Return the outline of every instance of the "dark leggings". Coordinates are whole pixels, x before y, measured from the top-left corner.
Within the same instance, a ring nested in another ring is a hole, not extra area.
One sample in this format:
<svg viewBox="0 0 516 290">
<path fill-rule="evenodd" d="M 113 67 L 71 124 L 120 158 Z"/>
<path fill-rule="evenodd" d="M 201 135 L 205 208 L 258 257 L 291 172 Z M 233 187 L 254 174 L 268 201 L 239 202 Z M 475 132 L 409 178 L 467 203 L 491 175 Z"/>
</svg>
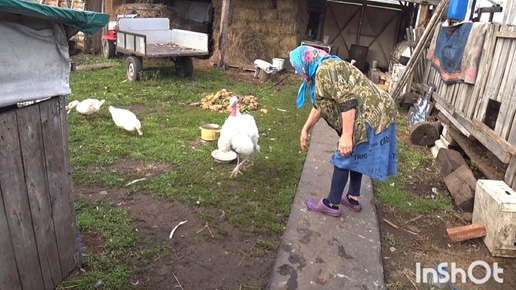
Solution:
<svg viewBox="0 0 516 290">
<path fill-rule="evenodd" d="M 360 194 L 362 175 L 361 173 L 347 169 L 341 169 L 335 166 L 334 167 L 333 176 L 332 178 L 330 191 L 327 200 L 331 203 L 336 205 L 340 204 L 343 193 L 348 180 L 348 175 L 350 180 L 349 189 L 348 191 L 349 195 L 358 197 Z"/>
</svg>

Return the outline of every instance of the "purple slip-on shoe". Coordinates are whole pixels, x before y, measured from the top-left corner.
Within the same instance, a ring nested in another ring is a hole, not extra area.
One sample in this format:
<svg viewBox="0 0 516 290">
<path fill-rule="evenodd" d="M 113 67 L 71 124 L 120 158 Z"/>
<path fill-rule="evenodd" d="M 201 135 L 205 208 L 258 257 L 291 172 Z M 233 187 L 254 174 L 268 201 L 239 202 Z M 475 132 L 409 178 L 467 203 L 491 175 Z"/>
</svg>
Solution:
<svg viewBox="0 0 516 290">
<path fill-rule="evenodd" d="M 321 199 L 317 201 L 312 198 L 310 198 L 306 201 L 306 205 L 308 209 L 313 211 L 322 213 L 331 216 L 336 217 L 340 217 L 341 213 L 340 209 L 334 209 L 327 207 L 323 202 L 321 197 Z"/>
<path fill-rule="evenodd" d="M 360 204 L 354 205 L 349 202 L 348 197 L 346 194 L 341 200 L 341 204 L 342 204 L 351 210 L 355 212 L 360 212 L 362 210 L 362 206 Z"/>
</svg>

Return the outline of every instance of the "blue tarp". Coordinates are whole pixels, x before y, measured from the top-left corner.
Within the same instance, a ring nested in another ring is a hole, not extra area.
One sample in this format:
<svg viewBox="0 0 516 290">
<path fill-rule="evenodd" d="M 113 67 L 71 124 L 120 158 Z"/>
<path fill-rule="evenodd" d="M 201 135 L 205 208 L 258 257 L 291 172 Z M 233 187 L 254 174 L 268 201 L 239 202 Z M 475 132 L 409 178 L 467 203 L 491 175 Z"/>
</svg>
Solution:
<svg viewBox="0 0 516 290">
<path fill-rule="evenodd" d="M 92 36 L 109 22 L 109 15 L 97 12 L 76 10 L 67 8 L 51 6 L 18 0 L 0 0 L 0 11 L 18 14 L 32 17 L 54 21 L 77 29 Z"/>
</svg>

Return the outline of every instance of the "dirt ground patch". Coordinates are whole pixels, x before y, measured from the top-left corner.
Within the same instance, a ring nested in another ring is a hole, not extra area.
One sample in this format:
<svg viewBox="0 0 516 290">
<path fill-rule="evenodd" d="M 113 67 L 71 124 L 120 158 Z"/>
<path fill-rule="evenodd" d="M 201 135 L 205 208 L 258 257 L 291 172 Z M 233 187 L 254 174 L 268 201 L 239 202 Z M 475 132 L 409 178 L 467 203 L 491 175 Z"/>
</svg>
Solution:
<svg viewBox="0 0 516 290">
<path fill-rule="evenodd" d="M 140 249 L 159 246 L 167 249 L 164 254 L 149 262 L 138 256 L 134 258 L 131 267 L 135 274 L 131 279 L 134 289 L 219 289 L 260 289 L 265 288 L 275 259 L 275 253 L 258 253 L 252 249 L 257 239 L 272 241 L 279 240 L 278 236 L 243 237 L 238 230 L 227 223 L 223 212 L 210 212 L 218 217 L 212 222 L 208 224 L 198 218 L 199 213 L 205 214 L 209 209 L 191 207 L 143 192 L 129 194 L 125 188 L 103 188 L 92 186 L 76 186 L 75 190 L 77 199 L 92 202 L 102 201 L 127 210 L 138 233 L 138 241 L 134 248 Z M 82 238 L 86 254 L 98 254 L 102 252 L 102 238 L 87 236 Z M 176 229 L 172 238 L 169 237 L 171 230 L 182 221 L 187 221 Z"/>
<path fill-rule="evenodd" d="M 277 235 L 265 236 L 245 236 L 227 222 L 224 212 L 202 207 L 189 206 L 144 192 L 130 193 L 126 187 L 114 188 L 103 188 L 95 186 L 75 186 L 76 199 L 90 202 L 103 201 L 127 210 L 138 232 L 137 250 L 152 246 L 161 246 L 169 250 L 150 262 L 138 256 L 134 258 L 131 267 L 135 274 L 130 281 L 136 289 L 263 289 L 267 287 L 276 257 L 276 250 L 264 251 L 254 251 L 257 239 L 279 244 L 281 237 Z M 388 206 L 378 206 L 378 210 L 385 277 L 390 289 L 421 289 L 416 283 L 416 263 L 421 263 L 423 267 L 434 267 L 437 262 L 455 262 L 458 267 L 465 269 L 474 261 L 481 260 L 491 264 L 496 261 L 503 270 L 504 284 L 498 284 L 492 278 L 484 285 L 476 285 L 470 282 L 454 285 L 460 289 L 516 289 L 516 260 L 492 257 L 480 238 L 455 244 L 450 242 L 445 228 L 469 224 L 471 218 L 459 212 L 440 217 L 433 214 L 425 215 L 401 212 Z M 170 165 L 143 163 L 124 158 L 107 169 L 118 174 L 135 179 L 158 175 L 170 169 Z M 431 179 L 415 176 L 410 183 L 402 185 L 409 192 L 426 198 L 434 194 L 448 194 L 442 179 Z M 102 245 L 104 241 L 98 236 L 82 236 L 86 254 L 97 254 L 103 251 Z M 231 69 L 226 72 L 233 77 L 255 83 L 260 82 L 253 77 L 253 72 Z M 204 214 L 209 214 L 217 218 L 208 224 L 198 217 Z M 206 61 L 195 61 L 195 68 L 200 69 L 212 66 Z M 473 270 L 477 278 L 485 277 L 485 271 L 478 267 Z M 188 221 L 178 227 L 172 239 L 168 238 L 171 231 L 180 221 Z M 430 171 L 438 170 L 434 164 L 420 164 Z M 420 147 L 414 150 L 431 151 Z M 193 147 L 200 145 L 192 142 Z"/>
</svg>

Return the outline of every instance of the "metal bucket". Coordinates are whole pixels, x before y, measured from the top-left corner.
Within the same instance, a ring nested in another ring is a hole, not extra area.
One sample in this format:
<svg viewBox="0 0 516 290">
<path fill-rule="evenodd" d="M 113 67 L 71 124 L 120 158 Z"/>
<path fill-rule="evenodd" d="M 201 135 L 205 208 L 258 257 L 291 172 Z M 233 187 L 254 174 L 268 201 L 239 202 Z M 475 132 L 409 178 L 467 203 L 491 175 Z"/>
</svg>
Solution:
<svg viewBox="0 0 516 290">
<path fill-rule="evenodd" d="M 365 73 L 367 69 L 367 63 L 368 47 L 354 44 L 352 44 L 349 52 L 349 56 L 350 60 L 355 60 L 356 62 L 354 65 L 363 73 Z"/>
<path fill-rule="evenodd" d="M 220 135 L 220 126 L 216 124 L 206 124 L 200 127 L 201 133 L 201 139 L 205 141 L 214 141 L 218 139 Z"/>
</svg>

